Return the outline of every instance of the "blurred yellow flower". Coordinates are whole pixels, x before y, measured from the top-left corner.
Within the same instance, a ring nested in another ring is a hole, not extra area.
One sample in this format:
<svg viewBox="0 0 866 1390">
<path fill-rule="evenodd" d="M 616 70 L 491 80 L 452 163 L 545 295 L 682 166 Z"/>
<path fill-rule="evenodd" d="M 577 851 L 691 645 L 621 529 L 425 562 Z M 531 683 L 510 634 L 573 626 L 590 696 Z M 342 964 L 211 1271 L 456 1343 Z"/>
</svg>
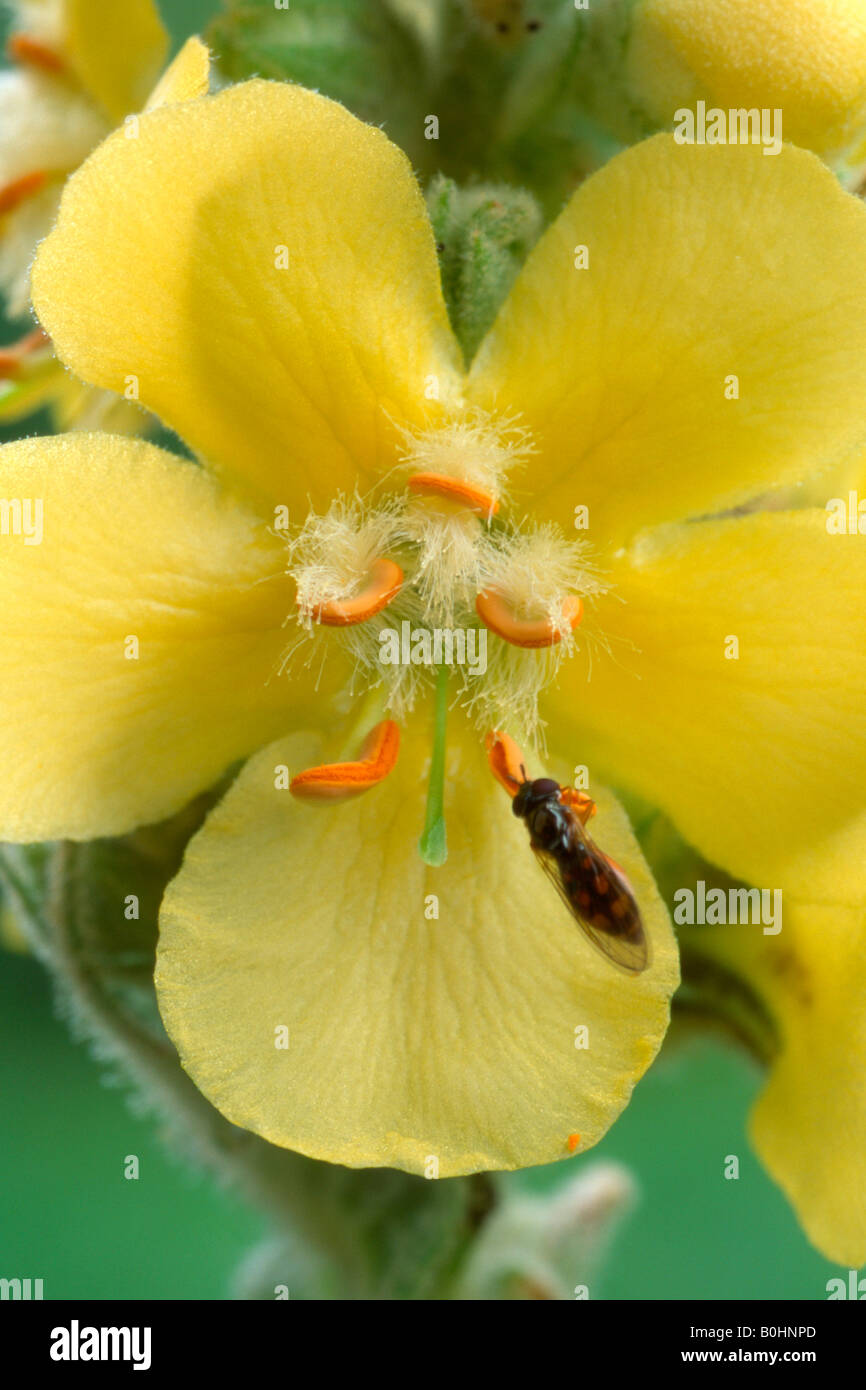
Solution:
<svg viewBox="0 0 866 1390">
<path fill-rule="evenodd" d="M 7 55 L 15 66 L 0 73 L 0 288 L 5 293 L 7 314 L 15 318 L 29 312 L 30 270 L 36 245 L 51 229 L 66 178 L 122 119 L 144 107 L 189 99 L 208 91 L 209 55 L 199 40 L 191 38 L 147 100 L 164 60 L 169 42 L 153 0 L 125 0 L 124 5 L 107 5 L 101 0 L 19 0 L 11 6 L 13 13 Z M 102 428 L 133 432 L 142 428 L 146 418 L 140 408 L 76 382 L 58 364 L 44 335 L 29 333 L 11 348 L 0 352 L 0 420 L 18 420 L 46 402 L 54 403 L 60 428 Z M 125 134 L 134 138 L 136 128 L 129 126 Z"/>
<path fill-rule="evenodd" d="M 746 108 L 781 110 L 783 137 L 830 158 L 845 152 L 866 129 L 866 5 L 860 0 L 712 0 L 637 0 L 625 61 L 627 80 L 637 102 L 658 124 L 670 125 L 678 108 L 694 108 L 699 99 L 724 110 Z"/>
</svg>

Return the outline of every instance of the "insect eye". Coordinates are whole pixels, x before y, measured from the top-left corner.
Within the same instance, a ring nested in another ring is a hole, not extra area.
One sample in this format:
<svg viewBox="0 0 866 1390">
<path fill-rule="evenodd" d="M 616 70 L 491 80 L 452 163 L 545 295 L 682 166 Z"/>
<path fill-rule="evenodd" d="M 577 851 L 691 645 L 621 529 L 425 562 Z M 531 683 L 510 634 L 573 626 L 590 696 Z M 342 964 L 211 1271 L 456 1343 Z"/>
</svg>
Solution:
<svg viewBox="0 0 866 1390">
<path fill-rule="evenodd" d="M 541 778 L 536 780 L 531 784 L 533 792 L 535 798 L 539 799 L 558 795 L 560 788 L 559 783 L 550 778 Z"/>
</svg>

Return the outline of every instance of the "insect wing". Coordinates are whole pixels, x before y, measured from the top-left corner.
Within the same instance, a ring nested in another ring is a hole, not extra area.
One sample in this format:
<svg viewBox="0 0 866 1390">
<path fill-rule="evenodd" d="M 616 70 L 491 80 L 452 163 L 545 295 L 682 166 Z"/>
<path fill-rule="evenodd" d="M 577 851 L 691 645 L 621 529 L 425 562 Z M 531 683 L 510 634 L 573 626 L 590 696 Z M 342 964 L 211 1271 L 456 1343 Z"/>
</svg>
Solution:
<svg viewBox="0 0 866 1390">
<path fill-rule="evenodd" d="M 631 974 L 642 973 L 650 963 L 649 944 L 633 894 L 622 871 L 598 849 L 574 817 L 570 849 L 567 855 L 555 855 L 533 845 L 538 861 L 578 924 L 595 947 L 621 969 Z"/>
</svg>

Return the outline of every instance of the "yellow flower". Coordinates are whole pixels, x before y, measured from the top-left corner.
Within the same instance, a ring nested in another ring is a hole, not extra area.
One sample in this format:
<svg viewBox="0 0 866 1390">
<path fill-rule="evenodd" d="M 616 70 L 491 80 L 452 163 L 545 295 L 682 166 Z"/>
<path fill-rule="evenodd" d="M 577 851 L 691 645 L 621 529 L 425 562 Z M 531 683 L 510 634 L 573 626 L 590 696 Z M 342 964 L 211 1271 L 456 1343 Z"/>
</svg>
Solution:
<svg viewBox="0 0 866 1390">
<path fill-rule="evenodd" d="M 866 984 L 866 809 L 840 822 L 834 835 L 826 836 L 806 805 L 807 820 L 816 833 L 795 862 L 779 865 L 776 882 L 782 893 L 783 927 L 778 937 L 747 926 L 681 928 L 679 935 L 683 948 L 696 954 L 697 959 L 744 981 L 765 1022 L 768 1079 L 751 1115 L 751 1135 L 759 1155 L 794 1205 L 811 1240 L 826 1256 L 845 1266 L 860 1267 L 866 1260 L 866 1102 L 862 1077 L 866 1063 L 866 1009 L 862 1006 Z M 828 532 L 840 546 L 857 547 L 866 528 L 866 464 L 861 454 L 856 466 L 849 465 L 845 480 L 813 481 L 809 491 L 822 512 Z M 844 508 L 846 527 L 842 530 L 839 509 Z M 844 622 L 847 610 L 843 600 L 839 607 Z"/>
<path fill-rule="evenodd" d="M 784 893 L 783 929 L 777 937 L 750 926 L 681 928 L 682 948 L 694 951 L 698 960 L 746 982 L 751 1000 L 760 1008 L 770 1040 L 768 1078 L 751 1114 L 750 1131 L 757 1152 L 794 1206 L 812 1242 L 829 1258 L 847 1267 L 860 1267 L 866 1259 L 866 1101 L 863 1078 L 866 1049 L 866 1011 L 863 1006 L 866 972 L 866 907 L 849 902 L 845 887 L 852 860 L 844 853 L 838 854 L 836 894 L 798 901 Z"/>
<path fill-rule="evenodd" d="M 29 310 L 31 265 L 37 243 L 48 233 L 55 218 L 65 180 L 124 117 L 140 109 L 189 99 L 208 91 L 209 55 L 199 40 L 190 39 L 147 99 L 165 58 L 168 41 L 153 0 L 128 0 L 122 5 L 107 5 L 101 0 L 24 0 L 13 5 L 12 30 L 6 50 L 15 67 L 0 73 L 0 282 L 10 316 L 22 316 Z M 141 428 L 144 417 L 139 408 L 83 386 L 61 370 L 44 335 L 36 331 L 0 354 L 0 420 L 18 420 L 49 400 L 54 403 L 60 427 L 106 428 L 131 432 Z M 125 134 L 134 139 L 136 128 L 129 126 Z"/>
<path fill-rule="evenodd" d="M 66 363 L 107 390 L 135 372 L 144 401 L 208 462 L 203 469 L 143 444 L 97 436 L 19 441 L 0 454 L 3 495 L 44 499 L 42 546 L 3 538 L 2 683 L 6 712 L 0 830 L 9 839 L 112 834 L 171 813 L 236 759 L 254 754 L 194 841 L 163 902 L 157 984 L 165 1022 L 195 1083 L 229 1119 L 287 1147 L 352 1166 L 387 1164 L 438 1175 L 547 1162 L 594 1144 L 620 1112 L 663 1037 L 678 965 L 668 918 L 617 801 L 601 784 L 606 769 L 668 809 L 686 835 L 735 872 L 797 860 L 820 825 L 829 833 L 861 805 L 866 647 L 859 601 L 866 560 L 830 540 L 815 513 L 719 518 L 718 512 L 850 452 L 863 436 L 866 357 L 866 212 L 812 156 L 790 147 L 771 163 L 750 147 L 679 148 L 665 135 L 623 154 L 585 184 L 536 247 L 468 373 L 446 319 L 431 228 L 407 161 L 383 136 L 329 101 L 296 87 L 254 82 L 143 118 L 139 141 L 110 137 L 71 180 L 34 272 L 34 303 Z M 628 977 L 590 949 L 534 859 L 486 763 L 480 734 L 489 721 L 526 733 L 548 718 L 552 765 L 560 780 L 588 761 L 599 845 L 631 878 L 652 948 L 651 968 Z M 431 747 L 431 787 L 443 769 L 441 727 L 431 739 L 431 669 L 385 671 L 376 653 L 390 619 L 427 629 L 478 622 L 474 605 L 490 627 L 488 672 L 453 677 L 444 794 L 448 859 L 433 824 L 418 858 Z M 314 807 L 286 789 L 345 790 L 348 776 L 373 788 L 353 800 Z M 403 726 L 396 766 L 393 738 L 369 730 L 387 712 Z M 592 554 L 573 524 L 587 507 Z M 740 661 L 724 659 L 729 634 L 740 634 Z M 293 611 L 302 619 L 296 640 L 282 630 Z M 797 799 L 809 779 L 809 815 Z"/>
<path fill-rule="evenodd" d="M 723 109 L 781 109 L 784 138 L 830 157 L 841 152 L 866 128 L 866 9 L 861 0 L 825 0 L 817 5 L 810 0 L 638 0 L 625 61 L 628 83 L 637 101 L 658 123 L 669 124 L 678 108 L 694 108 L 698 99 Z"/>
</svg>

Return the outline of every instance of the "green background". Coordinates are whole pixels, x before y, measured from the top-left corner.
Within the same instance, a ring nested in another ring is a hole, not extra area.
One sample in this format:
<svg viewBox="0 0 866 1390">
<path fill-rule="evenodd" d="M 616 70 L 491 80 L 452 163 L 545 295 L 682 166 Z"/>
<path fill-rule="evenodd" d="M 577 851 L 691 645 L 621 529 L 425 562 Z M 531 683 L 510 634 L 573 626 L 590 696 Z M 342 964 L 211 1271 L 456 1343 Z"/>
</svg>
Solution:
<svg viewBox="0 0 866 1390">
<path fill-rule="evenodd" d="M 103 1085 L 96 1065 L 53 1013 L 50 986 L 42 969 L 31 958 L 3 955 L 0 959 L 0 1040 L 3 1136 L 0 1146 L 0 1276 L 43 1277 L 47 1298 L 221 1298 L 227 1296 L 233 1269 L 265 1229 L 260 1215 L 164 1151 L 152 1122 L 134 1115 L 120 1090 Z M 601 1276 L 590 1283 L 591 1298 L 824 1298 L 826 1281 L 836 1270 L 809 1247 L 785 1201 L 748 1150 L 742 1121 L 760 1080 L 740 1058 L 706 1042 L 659 1061 L 639 1086 L 624 1116 L 592 1154 L 559 1165 L 511 1176 L 506 1181 L 534 1189 L 548 1189 L 602 1156 L 629 1166 L 641 1188 L 640 1204 L 624 1224 Z M 124 1158 L 133 1153 L 140 1159 L 139 1180 L 124 1179 Z M 739 1155 L 740 1179 L 724 1179 L 725 1157 Z"/>
<path fill-rule="evenodd" d="M 154 1122 L 134 1114 L 121 1089 L 105 1085 L 99 1069 L 54 1013 L 50 982 L 33 958 L 4 953 L 0 955 L 0 1080 L 2 1135 L 0 1142 L 0 1277 L 43 1278 L 46 1298 L 225 1298 L 238 1262 L 265 1231 L 262 1215 L 164 1151 Z M 600 1156 L 625 1162 L 639 1182 L 640 1203 L 624 1225 L 602 1273 L 590 1285 L 591 1298 L 824 1299 L 826 1280 L 838 1271 L 810 1248 L 787 1204 L 749 1152 L 744 1131 L 745 1116 L 761 1080 L 743 1059 L 707 1042 L 662 1059 L 639 1086 L 625 1115 L 592 1154 L 555 1167 L 510 1176 L 507 1182 L 534 1190 L 550 1189 Z M 214 0 L 163 0 L 162 11 L 177 44 L 217 10 Z M 139 1181 L 124 1179 L 124 1159 L 134 1153 L 140 1161 Z M 739 1180 L 724 1179 L 725 1158 L 732 1153 L 740 1158 Z"/>
</svg>

